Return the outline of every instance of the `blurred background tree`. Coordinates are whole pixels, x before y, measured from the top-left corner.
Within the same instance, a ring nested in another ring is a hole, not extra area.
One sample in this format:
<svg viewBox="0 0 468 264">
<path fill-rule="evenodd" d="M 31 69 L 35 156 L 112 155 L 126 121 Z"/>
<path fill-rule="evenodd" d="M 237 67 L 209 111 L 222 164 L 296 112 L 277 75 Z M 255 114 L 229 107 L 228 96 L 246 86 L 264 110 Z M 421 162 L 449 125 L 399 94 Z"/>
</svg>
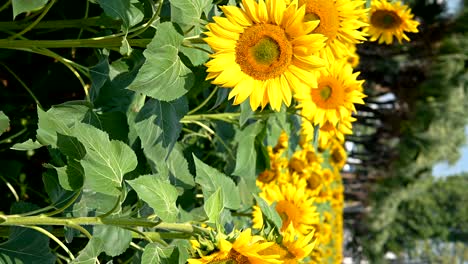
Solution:
<svg viewBox="0 0 468 264">
<path fill-rule="evenodd" d="M 442 180 L 434 179 L 432 172 L 433 166 L 441 162 L 455 163 L 461 157 L 460 148 L 466 141 L 465 127 L 468 123 L 468 84 L 467 60 L 468 56 L 468 35 L 466 31 L 468 15 L 466 1 L 459 8 L 457 13 L 447 14 L 447 2 L 415 0 L 409 2 L 415 15 L 421 22 L 419 33 L 410 35 L 411 43 L 384 45 L 368 42 L 358 46 L 360 61 L 358 68 L 366 82 L 366 106 L 359 106 L 353 135 L 347 138 L 350 152 L 344 176 L 346 199 L 349 205 L 345 210 L 345 224 L 353 234 L 350 244 L 356 260 L 365 256 L 374 263 L 379 263 L 387 252 L 393 252 L 401 256 L 408 256 L 407 252 L 422 248 L 420 241 L 448 241 L 468 243 L 466 231 L 468 227 L 466 206 L 468 197 L 462 190 L 468 186 L 468 175 L 464 174 Z"/>
</svg>

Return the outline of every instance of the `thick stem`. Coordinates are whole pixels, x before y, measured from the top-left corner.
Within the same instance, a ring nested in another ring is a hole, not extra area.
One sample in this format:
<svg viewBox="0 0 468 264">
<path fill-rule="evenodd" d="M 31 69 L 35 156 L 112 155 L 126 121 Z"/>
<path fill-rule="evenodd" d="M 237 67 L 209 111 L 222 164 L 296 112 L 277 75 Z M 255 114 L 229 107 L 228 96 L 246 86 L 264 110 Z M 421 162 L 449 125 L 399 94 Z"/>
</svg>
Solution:
<svg viewBox="0 0 468 264">
<path fill-rule="evenodd" d="M 112 218 L 90 217 L 64 218 L 66 217 L 50 217 L 42 215 L 36 216 L 28 216 L 6 215 L 0 215 L 0 225 L 16 226 L 21 225 L 29 226 L 36 225 L 53 225 L 66 226 L 71 224 L 84 225 L 112 225 L 125 227 L 126 226 L 134 226 L 149 227 L 149 228 L 157 226 L 160 222 L 145 219 L 131 218 Z"/>
<path fill-rule="evenodd" d="M 106 18 L 98 17 L 91 17 L 93 18 L 79 19 L 59 20 L 55 20 L 41 21 L 33 28 L 38 29 L 53 29 L 76 28 L 84 28 L 93 26 L 109 28 L 120 29 L 122 23 L 119 21 Z M 21 30 L 26 28 L 32 23 L 29 21 L 22 21 L 0 22 L 0 31 L 15 30 Z"/>
<path fill-rule="evenodd" d="M 105 38 L 107 37 L 88 39 L 62 40 L 18 40 L 0 39 L 0 48 L 15 49 L 48 48 L 119 48 L 125 36 L 119 36 L 117 37 L 113 37 Z M 144 48 L 152 40 L 148 39 L 128 39 L 129 44 L 133 47 L 139 47 Z"/>
<path fill-rule="evenodd" d="M 156 227 L 158 229 L 190 234 L 197 233 L 209 233 L 206 229 L 202 228 L 186 223 L 166 223 L 138 218 L 116 218 L 104 217 L 106 218 L 98 217 L 78 217 L 74 218 L 62 217 L 49 217 L 44 215 L 34 216 L 4 215 L 0 215 L 0 226 L 30 226 L 45 225 L 60 226 L 83 225 L 110 225 L 124 227 L 143 227 L 152 228 Z"/>
</svg>

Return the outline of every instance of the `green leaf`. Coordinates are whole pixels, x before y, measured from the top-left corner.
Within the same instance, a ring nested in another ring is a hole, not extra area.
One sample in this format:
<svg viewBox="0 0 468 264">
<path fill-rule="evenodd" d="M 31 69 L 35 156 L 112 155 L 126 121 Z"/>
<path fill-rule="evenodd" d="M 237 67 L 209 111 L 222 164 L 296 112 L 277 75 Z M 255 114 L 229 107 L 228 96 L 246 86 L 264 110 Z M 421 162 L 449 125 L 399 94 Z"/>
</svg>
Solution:
<svg viewBox="0 0 468 264">
<path fill-rule="evenodd" d="M 129 87 L 131 90 L 142 93 L 153 98 L 164 101 L 171 101 L 184 95 L 192 87 L 194 78 L 192 72 L 183 64 L 178 55 L 179 49 L 184 37 L 176 31 L 172 23 L 166 22 L 158 25 L 156 34 L 144 52 L 146 60 L 133 83 Z"/>
<path fill-rule="evenodd" d="M 83 121 L 85 123 L 90 124 L 99 129 L 109 134 L 109 138 L 113 140 L 118 140 L 126 142 L 128 138 L 129 128 L 126 115 L 122 112 L 115 111 L 102 113 L 97 113 L 90 109 L 85 117 Z"/>
<path fill-rule="evenodd" d="M 182 25 L 184 31 L 192 27 L 199 27 L 202 21 L 204 21 L 200 19 L 204 9 L 211 4 L 212 0 L 193 0 L 189 1 L 183 0 L 170 0 L 171 8 L 171 20 L 176 23 Z"/>
<path fill-rule="evenodd" d="M 130 185 L 137 193 L 140 198 L 148 204 L 163 221 L 168 222 L 175 222 L 177 218 L 178 213 L 178 209 L 176 206 L 176 202 L 178 195 L 176 188 L 172 185 L 159 179 L 157 175 L 144 175 L 136 179 L 127 181 Z"/>
<path fill-rule="evenodd" d="M 10 122 L 8 116 L 7 116 L 2 112 L 4 111 L 0 111 L 0 136 L 4 132 L 9 128 Z"/>
<path fill-rule="evenodd" d="M 90 90 L 90 94 L 95 108 L 103 109 L 103 112 L 111 112 L 115 111 L 126 112 L 129 108 L 135 94 L 136 93 L 126 88 L 132 83 L 145 60 L 142 53 L 138 50 L 134 50 L 129 57 L 120 58 L 109 65 L 107 56 L 103 56 L 104 58 L 90 70 L 92 81 L 92 86 Z"/>
<path fill-rule="evenodd" d="M 204 209 L 209 219 L 209 223 L 213 223 L 218 225 L 220 222 L 220 215 L 224 208 L 223 194 L 222 193 L 221 188 L 218 188 L 211 196 L 206 199 L 205 200 Z"/>
<path fill-rule="evenodd" d="M 85 171 L 85 177 L 84 186 L 96 191 L 113 196 L 118 196 L 122 192 L 120 190 L 124 174 L 129 172 L 136 168 L 137 164 L 137 159 L 135 154 L 129 146 L 120 141 L 110 140 L 106 133 L 90 125 L 81 123 L 77 123 L 74 128 L 73 135 L 77 137 L 80 142 L 85 146 L 86 152 L 85 157 L 80 161 Z"/>
<path fill-rule="evenodd" d="M 233 180 L 224 174 L 200 161 L 195 155 L 194 158 L 196 170 L 196 175 L 195 182 L 201 185 L 204 197 L 210 197 L 219 188 L 221 188 L 225 208 L 235 209 L 233 210 L 239 209 L 240 205 L 240 200 L 239 193 L 238 189 Z"/>
<path fill-rule="evenodd" d="M 60 105 L 54 106 L 46 112 L 37 107 L 38 115 L 37 141 L 44 145 L 50 145 L 57 148 L 57 133 L 64 135 L 71 135 L 71 129 L 74 124 L 81 121 L 84 117 L 90 106 L 81 101 L 71 101 Z"/>
<path fill-rule="evenodd" d="M 96 237 L 92 237 L 89 241 L 85 247 L 80 253 L 77 258 L 70 263 L 73 264 L 93 264 L 98 263 L 98 258 L 99 254 L 103 251 L 103 243 L 102 239 Z"/>
<path fill-rule="evenodd" d="M 84 169 L 78 161 L 72 159 L 68 159 L 68 165 L 61 167 L 56 167 L 51 165 L 45 164 L 44 166 L 48 168 L 52 168 L 56 170 L 58 177 L 59 182 L 62 187 L 66 190 L 72 191 L 80 189 L 83 185 L 84 179 Z"/>
<path fill-rule="evenodd" d="M 188 111 L 188 104 L 185 97 L 169 102 L 160 101 L 154 99 L 147 101 L 136 118 L 135 121 L 138 134 L 141 138 L 143 147 L 149 147 L 157 144 L 161 142 L 163 147 L 168 149 L 170 151 L 180 134 L 182 127 L 180 120 Z"/>
<path fill-rule="evenodd" d="M 251 108 L 250 105 L 249 100 L 245 101 L 240 105 L 241 113 L 239 119 L 239 123 L 242 128 L 249 118 L 253 117 L 254 113 Z"/>
<path fill-rule="evenodd" d="M 108 16 L 114 19 L 122 21 L 122 29 L 124 32 L 128 32 L 128 29 L 142 21 L 144 17 L 143 13 L 131 3 L 131 0 L 117 0 L 119 1 L 111 0 L 95 0 L 99 4 L 106 14 Z"/>
<path fill-rule="evenodd" d="M 241 131 L 236 134 L 236 140 L 238 143 L 236 158 L 236 165 L 233 174 L 240 177 L 245 178 L 247 183 L 251 182 L 256 176 L 256 167 L 257 153 L 254 145 L 257 135 L 261 132 L 264 125 L 262 122 L 257 122 L 247 126 Z"/>
<path fill-rule="evenodd" d="M 258 207 L 259 206 L 266 221 L 272 223 L 277 230 L 281 230 L 282 224 L 282 220 L 280 216 L 276 210 L 276 203 L 271 204 L 273 205 L 268 205 L 266 201 L 260 197 L 254 194 L 254 196 L 257 202 Z"/>
<path fill-rule="evenodd" d="M 42 179 L 44 184 L 44 188 L 52 202 L 53 202 L 54 206 L 58 208 L 64 206 L 75 194 L 75 192 L 72 192 L 65 189 L 60 185 L 57 174 L 52 170 L 48 170 L 42 174 Z"/>
<path fill-rule="evenodd" d="M 147 245 L 146 246 L 143 253 L 142 258 L 141 264 L 151 264 L 155 263 L 162 264 L 171 264 L 176 263 L 178 262 L 179 254 L 177 248 L 172 246 L 162 248 L 156 243 L 151 243 Z"/>
<path fill-rule="evenodd" d="M 33 150 L 37 149 L 43 146 L 42 144 L 41 144 L 37 141 L 33 141 L 32 139 L 28 139 L 27 141 L 21 143 L 17 143 L 12 146 L 11 149 L 22 151 Z"/>
<path fill-rule="evenodd" d="M 73 206 L 73 216 L 78 217 L 82 217 L 100 215 L 104 214 L 110 211 L 115 205 L 120 197 L 111 196 L 93 191 L 89 189 L 83 189 L 80 199 Z M 119 212 L 120 208 L 116 209 L 115 213 Z"/>
<path fill-rule="evenodd" d="M 86 152 L 85 148 L 81 142 L 79 142 L 77 138 L 72 136 L 63 135 L 59 133 L 57 133 L 57 145 L 60 151 L 65 155 L 69 157 L 77 160 L 81 160 L 86 154 Z"/>
<path fill-rule="evenodd" d="M 13 14 L 13 20 L 18 15 L 25 12 L 30 12 L 38 10 L 45 6 L 47 4 L 48 0 L 35 0 L 33 1 L 29 0 L 12 0 Z"/>
<path fill-rule="evenodd" d="M 7 241 L 0 244 L 0 257 L 1 263 L 10 264 L 51 264 L 55 263 L 55 257 L 51 252 L 49 245 L 49 238 L 46 236 L 34 230 L 22 227 L 11 227 L 11 232 Z"/>
<path fill-rule="evenodd" d="M 132 239 L 132 234 L 130 230 L 124 229 L 120 227 L 107 225 L 100 225 L 94 227 L 93 232 L 93 236 L 102 239 L 103 243 L 103 251 L 108 255 L 113 257 L 122 254 L 129 246 Z"/>
</svg>

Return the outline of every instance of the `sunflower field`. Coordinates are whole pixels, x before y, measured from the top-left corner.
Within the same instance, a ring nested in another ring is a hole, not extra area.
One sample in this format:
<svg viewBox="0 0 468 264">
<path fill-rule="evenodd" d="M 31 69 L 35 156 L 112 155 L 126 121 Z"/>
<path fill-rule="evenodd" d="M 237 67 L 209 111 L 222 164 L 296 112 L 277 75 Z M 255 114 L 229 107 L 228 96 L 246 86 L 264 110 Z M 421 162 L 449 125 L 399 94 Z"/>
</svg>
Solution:
<svg viewBox="0 0 468 264">
<path fill-rule="evenodd" d="M 404 48 L 417 33 L 420 25 L 407 5 L 399 1 L 373 0 L 94 0 L 82 1 L 45 0 L 8 0 L 0 3 L 0 187 L 2 194 L 0 212 L 0 263 L 146 263 L 343 263 L 345 188 L 341 174 L 348 161 L 345 143 L 354 133 L 357 111 L 366 107 L 366 98 L 375 85 L 370 85 L 356 68 L 360 64 L 356 46 L 373 42 L 373 47 L 394 45 Z"/>
</svg>

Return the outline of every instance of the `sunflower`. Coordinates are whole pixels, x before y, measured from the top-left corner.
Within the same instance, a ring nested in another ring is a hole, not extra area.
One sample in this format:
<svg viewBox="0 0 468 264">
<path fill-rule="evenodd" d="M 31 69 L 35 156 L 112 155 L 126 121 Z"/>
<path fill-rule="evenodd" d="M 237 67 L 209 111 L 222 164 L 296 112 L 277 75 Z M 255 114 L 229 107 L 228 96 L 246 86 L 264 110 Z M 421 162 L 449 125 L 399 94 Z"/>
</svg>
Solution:
<svg viewBox="0 0 468 264">
<path fill-rule="evenodd" d="M 328 122 L 335 127 L 341 120 L 348 118 L 355 110 L 354 103 L 364 104 L 363 98 L 366 96 L 362 93 L 362 83 L 365 81 L 356 79 L 360 72 L 353 73 L 352 67 L 344 61 L 334 61 L 327 69 L 322 71 L 318 81 L 318 88 L 314 88 L 306 90 L 303 90 L 295 95 L 299 103 L 299 107 L 302 108 L 302 115 L 312 122 L 315 125 L 323 126 Z"/>
<path fill-rule="evenodd" d="M 358 53 L 357 54 L 357 49 L 355 44 L 353 44 L 348 46 L 349 50 L 349 53 L 347 57 L 345 57 L 346 61 L 354 68 L 355 68 L 358 66 L 360 61 L 360 57 Z"/>
<path fill-rule="evenodd" d="M 323 126 L 319 128 L 318 139 L 319 147 L 325 149 L 326 147 L 332 139 L 336 139 L 340 142 L 344 143 L 345 136 L 352 134 L 352 122 L 356 121 L 356 118 L 349 116 L 344 116 L 336 126 L 334 126 L 328 121 L 325 122 Z M 312 142 L 314 135 L 314 128 L 311 122 L 307 120 L 303 119 L 301 126 L 301 137 L 307 142 Z"/>
<path fill-rule="evenodd" d="M 305 7 L 298 8 L 297 3 L 292 3 L 288 5 L 283 1 L 273 0 L 242 0 L 242 9 L 234 6 L 222 6 L 221 9 L 226 17 L 214 17 L 215 23 L 208 24 L 205 40 L 215 52 L 211 56 L 212 60 L 206 63 L 208 74 L 206 80 L 212 80 L 213 84 L 232 89 L 228 98 L 234 98 L 234 104 L 240 104 L 250 96 L 250 106 L 255 111 L 260 105 L 263 109 L 269 102 L 272 109 L 279 111 L 283 102 L 289 107 L 294 92 L 310 84 L 316 84 L 316 70 L 324 66 L 324 61 L 313 54 L 323 47 L 326 39 L 322 34 L 310 34 L 318 26 L 318 21 L 304 22 Z"/>
<path fill-rule="evenodd" d="M 233 243 L 221 238 L 219 239 L 217 247 L 219 250 L 209 255 L 194 259 L 188 259 L 189 264 L 230 263 L 245 263 L 256 264 L 283 263 L 279 259 L 279 254 L 267 254 L 259 253 L 273 244 L 275 242 L 267 242 L 262 236 L 251 236 L 251 229 L 247 229 L 242 231 Z"/>
<path fill-rule="evenodd" d="M 269 247 L 259 252 L 265 254 L 279 254 L 283 264 L 297 264 L 301 260 L 308 256 L 311 253 L 315 246 L 316 240 L 316 236 L 314 231 L 310 232 L 306 237 L 296 231 L 291 223 L 281 234 L 282 235 L 282 239 L 280 244 L 275 243 Z"/>
<path fill-rule="evenodd" d="M 306 191 L 306 184 L 283 183 L 279 186 L 275 184 L 271 184 L 265 185 L 259 196 L 263 198 L 269 205 L 276 201 L 276 210 L 282 219 L 282 224 L 281 231 L 285 230 L 290 223 L 302 234 L 309 234 L 313 229 L 312 225 L 317 223 L 319 221 L 317 209 L 313 204 L 314 202 L 314 197 L 310 196 Z M 260 222 L 254 215 L 253 220 L 254 224 Z"/>
<path fill-rule="evenodd" d="M 349 54 L 347 45 L 359 43 L 366 40 L 365 38 L 366 34 L 358 29 L 367 26 L 367 23 L 363 22 L 361 18 L 365 15 L 367 11 L 364 7 L 365 1 L 355 0 L 356 1 L 344 0 L 299 0 L 299 5 L 306 5 L 306 13 L 305 17 L 306 21 L 320 21 L 319 25 L 313 32 L 325 35 L 327 38 L 325 49 L 320 50 L 321 57 L 325 58 L 329 60 L 339 59 Z"/>
<path fill-rule="evenodd" d="M 371 36 L 370 41 L 378 41 L 379 44 L 383 43 L 390 44 L 393 42 L 393 37 L 397 37 L 396 38 L 400 44 L 403 39 L 410 41 L 410 39 L 406 36 L 405 32 L 418 32 L 417 26 L 420 25 L 418 21 L 413 20 L 413 16 L 409 7 L 397 1 L 391 3 L 384 0 L 373 0 L 372 2 L 369 19 L 369 26 L 366 28 L 366 32 Z"/>
</svg>

